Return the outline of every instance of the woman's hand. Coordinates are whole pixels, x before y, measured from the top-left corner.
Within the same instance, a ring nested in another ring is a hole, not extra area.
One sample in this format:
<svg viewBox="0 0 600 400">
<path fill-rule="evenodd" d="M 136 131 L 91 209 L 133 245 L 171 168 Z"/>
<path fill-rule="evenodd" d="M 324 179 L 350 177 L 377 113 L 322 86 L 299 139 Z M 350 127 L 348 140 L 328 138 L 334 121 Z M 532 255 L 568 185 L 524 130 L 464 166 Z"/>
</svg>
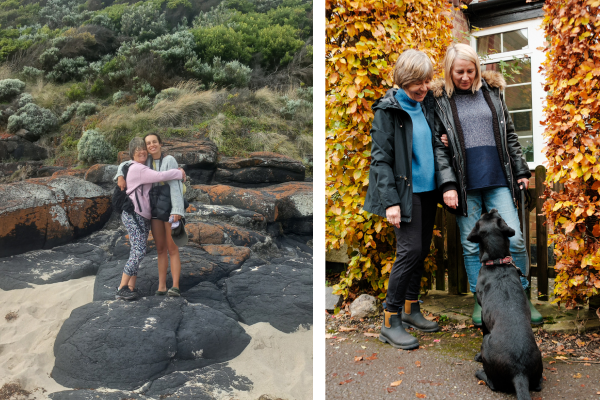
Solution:
<svg viewBox="0 0 600 400">
<path fill-rule="evenodd" d="M 441 140 L 445 147 L 448 147 L 448 141 L 447 134 L 443 134 L 440 139 L 441 139 Z"/>
<path fill-rule="evenodd" d="M 179 169 L 182 173 L 182 182 L 185 182 L 186 180 L 186 176 L 185 172 L 182 168 L 178 168 L 178 171 Z"/>
<path fill-rule="evenodd" d="M 443 199 L 445 204 L 449 207 L 453 209 L 456 209 L 458 205 L 458 198 L 457 191 L 455 190 L 449 190 L 443 194 Z"/>
<path fill-rule="evenodd" d="M 124 176 L 119 176 L 117 179 L 117 183 L 118 187 L 122 190 L 125 190 L 126 188 L 126 180 L 122 177 Z"/>
<path fill-rule="evenodd" d="M 397 228 L 400 228 L 400 220 L 401 212 L 400 207 L 399 205 L 395 205 L 390 207 L 386 209 L 386 217 L 388 221 L 389 222 L 394 226 Z"/>
<path fill-rule="evenodd" d="M 525 178 L 520 178 L 522 179 L 518 179 L 518 181 L 517 181 L 520 188 L 521 188 L 521 184 L 523 184 L 525 189 L 528 189 L 529 181 L 529 179 Z"/>
<path fill-rule="evenodd" d="M 181 218 L 181 216 L 176 214 L 174 214 L 170 216 L 173 220 L 173 222 L 176 222 L 180 220 Z"/>
</svg>

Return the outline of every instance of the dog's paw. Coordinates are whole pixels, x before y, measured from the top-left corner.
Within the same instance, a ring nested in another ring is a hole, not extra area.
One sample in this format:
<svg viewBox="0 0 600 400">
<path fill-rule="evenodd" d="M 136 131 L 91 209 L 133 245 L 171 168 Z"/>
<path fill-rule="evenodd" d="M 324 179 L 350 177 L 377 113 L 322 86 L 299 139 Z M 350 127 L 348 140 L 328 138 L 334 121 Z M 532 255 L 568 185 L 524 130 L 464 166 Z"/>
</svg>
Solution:
<svg viewBox="0 0 600 400">
<path fill-rule="evenodd" d="M 477 353 L 474 358 L 474 361 L 479 362 L 483 362 L 482 358 L 481 353 Z"/>
</svg>

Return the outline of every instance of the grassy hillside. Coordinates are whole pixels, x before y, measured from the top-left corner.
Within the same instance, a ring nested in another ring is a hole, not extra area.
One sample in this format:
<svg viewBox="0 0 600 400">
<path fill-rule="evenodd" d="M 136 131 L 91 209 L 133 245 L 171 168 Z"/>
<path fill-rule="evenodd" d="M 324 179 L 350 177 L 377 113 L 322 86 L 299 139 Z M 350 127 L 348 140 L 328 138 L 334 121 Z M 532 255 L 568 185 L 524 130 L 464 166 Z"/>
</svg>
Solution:
<svg viewBox="0 0 600 400">
<path fill-rule="evenodd" d="M 8 0 L 0 2 L 0 132 L 14 133 L 22 129 L 30 131 L 37 143 L 51 149 L 49 164 L 72 166 L 79 161 L 85 163 L 114 161 L 117 150 L 124 150 L 130 138 L 156 128 L 166 137 L 207 137 L 214 141 L 225 155 L 242 155 L 251 151 L 276 151 L 301 160 L 312 152 L 312 3 L 300 0 L 227 0 L 223 1 L 157 0 L 134 2 L 129 1 L 69 0 Z M 94 149 L 82 149 L 81 136 L 91 130 L 95 133 Z"/>
</svg>

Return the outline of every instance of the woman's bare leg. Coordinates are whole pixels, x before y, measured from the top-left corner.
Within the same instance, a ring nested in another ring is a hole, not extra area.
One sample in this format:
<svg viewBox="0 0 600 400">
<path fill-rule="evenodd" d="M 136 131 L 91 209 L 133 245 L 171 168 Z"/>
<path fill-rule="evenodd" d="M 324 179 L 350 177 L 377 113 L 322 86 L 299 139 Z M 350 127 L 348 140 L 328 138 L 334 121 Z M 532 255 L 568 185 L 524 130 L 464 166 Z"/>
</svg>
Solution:
<svg viewBox="0 0 600 400">
<path fill-rule="evenodd" d="M 158 275 L 159 279 L 158 286 L 158 290 L 165 292 L 167 291 L 166 282 L 169 260 L 168 261 L 167 235 L 165 231 L 165 222 L 157 219 L 151 219 L 151 229 L 157 250 L 158 262 Z M 170 231 L 169 229 L 168 237 L 170 240 Z"/>
<path fill-rule="evenodd" d="M 173 282 L 172 286 L 179 289 L 179 282 L 181 271 L 181 264 L 179 252 L 179 248 L 177 246 L 174 242 L 171 235 L 171 224 L 168 222 L 164 222 L 164 227 L 166 239 L 166 243 L 169 255 L 171 272 Z"/>
</svg>

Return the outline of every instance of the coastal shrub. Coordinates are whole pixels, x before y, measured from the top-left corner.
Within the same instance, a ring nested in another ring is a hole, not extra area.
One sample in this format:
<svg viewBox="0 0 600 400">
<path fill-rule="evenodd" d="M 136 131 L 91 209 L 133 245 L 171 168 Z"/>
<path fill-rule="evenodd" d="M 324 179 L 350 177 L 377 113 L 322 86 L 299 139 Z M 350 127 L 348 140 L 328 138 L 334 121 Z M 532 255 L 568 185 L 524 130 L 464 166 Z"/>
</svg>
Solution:
<svg viewBox="0 0 600 400">
<path fill-rule="evenodd" d="M 89 103 L 83 102 L 78 105 L 77 109 L 76 114 L 79 117 L 85 117 L 93 114 L 97 112 L 96 104 L 94 103 Z"/>
<path fill-rule="evenodd" d="M 83 83 L 76 83 L 72 85 L 71 85 L 67 91 L 66 90 L 65 95 L 69 100 L 74 101 L 81 100 L 85 97 L 87 93 L 85 84 Z"/>
<path fill-rule="evenodd" d="M 50 47 L 41 54 L 38 59 L 43 68 L 48 71 L 52 69 L 59 60 L 59 52 L 60 50 L 56 47 Z"/>
<path fill-rule="evenodd" d="M 263 58 L 263 65 L 269 67 L 273 68 L 279 65 L 283 66 L 287 64 L 293 59 L 293 55 L 304 46 L 304 41 L 297 38 L 296 31 L 292 26 L 286 25 L 282 26 L 278 25 L 273 25 L 263 29 L 259 32 L 255 51 L 262 52 Z"/>
<path fill-rule="evenodd" d="M 225 0 L 215 7 L 212 7 L 210 11 L 201 11 L 195 18 L 191 24 L 195 28 L 203 27 L 204 28 L 209 28 L 221 25 L 233 28 L 237 28 L 238 24 L 231 19 L 236 15 L 236 11 L 225 6 Z"/>
<path fill-rule="evenodd" d="M 301 110 L 312 109 L 312 103 L 303 99 L 287 99 L 286 97 L 284 107 L 280 108 L 280 112 L 285 119 L 291 119 L 295 116 L 297 112 Z"/>
<path fill-rule="evenodd" d="M 133 91 L 139 96 L 153 97 L 156 95 L 156 91 L 153 86 L 143 79 L 139 79 L 138 77 L 134 77 Z"/>
<path fill-rule="evenodd" d="M 141 111 L 147 110 L 151 107 L 153 103 L 149 96 L 142 96 L 144 97 L 139 97 L 136 101 L 136 107 Z"/>
<path fill-rule="evenodd" d="M 79 106 L 79 102 L 74 102 L 76 103 L 71 104 L 62 114 L 60 118 L 61 123 L 65 123 L 69 121 L 73 116 L 77 110 L 78 106 Z"/>
<path fill-rule="evenodd" d="M 113 104 L 117 105 L 121 105 L 128 101 L 128 97 L 132 96 L 129 92 L 123 91 L 119 91 L 113 94 Z"/>
<path fill-rule="evenodd" d="M 121 19 L 121 32 L 125 35 L 134 37 L 139 41 L 143 41 L 153 39 L 166 33 L 168 29 L 164 13 L 160 13 L 160 10 L 155 7 L 150 2 L 137 6 L 129 7 L 123 12 Z"/>
<path fill-rule="evenodd" d="M 33 98 L 31 94 L 27 93 L 22 93 L 17 99 L 17 108 L 19 108 L 19 109 L 25 106 L 26 104 L 33 103 Z"/>
<path fill-rule="evenodd" d="M 182 93 L 180 89 L 173 87 L 162 90 L 154 99 L 154 104 L 156 104 L 161 101 L 165 100 L 169 100 L 172 101 L 178 98 Z"/>
<path fill-rule="evenodd" d="M 10 133 L 14 133 L 22 128 L 27 130 L 38 138 L 49 132 L 56 127 L 58 121 L 54 114 L 50 110 L 40 107 L 33 103 L 29 103 L 18 110 L 15 114 L 9 117 L 7 128 Z"/>
<path fill-rule="evenodd" d="M 111 144 L 107 142 L 103 135 L 99 131 L 92 129 L 84 132 L 77 145 L 78 159 L 88 164 L 112 162 L 116 156 L 116 150 Z"/>
<path fill-rule="evenodd" d="M 95 95 L 100 95 L 104 92 L 105 88 L 104 80 L 100 79 L 96 79 L 92 85 L 90 89 L 90 92 Z"/>
<path fill-rule="evenodd" d="M 25 83 L 20 80 L 16 79 L 5 79 L 0 81 L 0 102 L 4 102 L 9 101 L 18 95 L 22 93 L 25 88 Z"/>
<path fill-rule="evenodd" d="M 93 15 L 93 13 L 84 9 L 85 0 L 47 0 L 45 6 L 41 8 L 39 14 L 41 21 L 47 24 L 52 29 L 61 28 L 69 26 L 78 26 Z"/>
<path fill-rule="evenodd" d="M 45 72 L 41 70 L 33 67 L 27 66 L 25 66 L 21 72 L 21 76 L 24 80 L 29 81 L 35 81 L 41 77 L 42 77 L 44 73 Z"/>
<path fill-rule="evenodd" d="M 189 60 L 185 66 L 187 71 L 192 73 L 195 77 L 200 79 L 207 84 L 214 83 L 222 87 L 246 87 L 250 80 L 252 69 L 237 61 L 232 61 L 226 62 L 222 61 L 220 57 L 214 56 L 212 66 L 206 63 L 202 63 L 196 58 Z"/>
<path fill-rule="evenodd" d="M 46 74 L 46 78 L 57 82 L 67 82 L 73 80 L 80 80 L 86 73 L 88 69 L 88 64 L 83 55 L 75 58 L 63 58 L 53 67 L 52 71 Z"/>
</svg>

